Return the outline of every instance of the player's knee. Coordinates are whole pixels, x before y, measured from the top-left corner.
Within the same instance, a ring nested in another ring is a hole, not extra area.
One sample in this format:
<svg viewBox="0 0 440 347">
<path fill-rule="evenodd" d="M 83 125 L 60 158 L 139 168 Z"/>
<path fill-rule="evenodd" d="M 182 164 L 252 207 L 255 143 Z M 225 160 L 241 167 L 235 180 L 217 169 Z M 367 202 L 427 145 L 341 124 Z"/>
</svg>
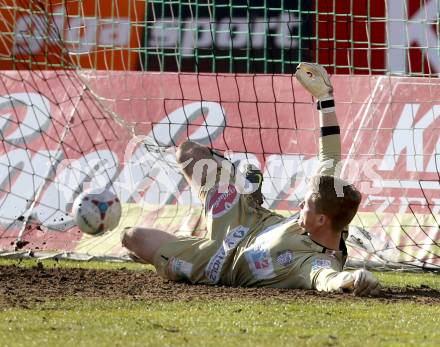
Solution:
<svg viewBox="0 0 440 347">
<path fill-rule="evenodd" d="M 124 247 L 130 250 L 134 248 L 134 245 L 136 245 L 136 240 L 140 231 L 138 228 L 125 228 L 121 236 L 121 242 Z"/>
<path fill-rule="evenodd" d="M 154 255 L 158 247 L 157 234 L 160 239 L 160 230 L 147 228 L 141 228 L 135 227 L 133 228 L 126 228 L 121 236 L 121 242 L 124 247 L 128 250 L 128 255 L 134 260 L 138 262 L 153 264 Z"/>
</svg>

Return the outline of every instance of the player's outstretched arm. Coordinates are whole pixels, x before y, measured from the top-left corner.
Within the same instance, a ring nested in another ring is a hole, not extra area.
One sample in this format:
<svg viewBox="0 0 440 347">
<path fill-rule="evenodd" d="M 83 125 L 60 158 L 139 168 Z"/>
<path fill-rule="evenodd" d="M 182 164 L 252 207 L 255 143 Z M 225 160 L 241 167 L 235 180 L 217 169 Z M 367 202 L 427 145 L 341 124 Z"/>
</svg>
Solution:
<svg viewBox="0 0 440 347">
<path fill-rule="evenodd" d="M 337 272 L 330 269 L 322 269 L 315 278 L 314 283 L 315 288 L 321 291 L 332 291 L 351 290 L 356 296 L 376 296 L 380 293 L 381 287 L 379 281 L 374 277 L 372 273 L 365 269 L 361 269 L 354 271 L 347 271 Z"/>
<path fill-rule="evenodd" d="M 341 156 L 340 130 L 335 111 L 335 104 L 333 96 L 333 87 L 329 77 L 325 68 L 317 64 L 309 63 L 300 63 L 297 68 L 296 77 L 300 83 L 311 95 L 317 99 L 317 106 L 320 116 L 320 126 L 321 134 L 319 144 L 319 153 L 320 167 L 319 174 L 335 176 L 335 166 L 339 163 Z"/>
<path fill-rule="evenodd" d="M 361 296 L 365 296 L 369 295 L 376 296 L 380 293 L 381 287 L 379 281 L 374 277 L 372 273 L 365 269 L 361 269 L 354 271 L 350 272 L 346 271 L 341 272 L 342 276 L 344 276 L 344 281 L 341 281 L 340 288 L 343 289 L 353 290 L 354 294 Z"/>
</svg>

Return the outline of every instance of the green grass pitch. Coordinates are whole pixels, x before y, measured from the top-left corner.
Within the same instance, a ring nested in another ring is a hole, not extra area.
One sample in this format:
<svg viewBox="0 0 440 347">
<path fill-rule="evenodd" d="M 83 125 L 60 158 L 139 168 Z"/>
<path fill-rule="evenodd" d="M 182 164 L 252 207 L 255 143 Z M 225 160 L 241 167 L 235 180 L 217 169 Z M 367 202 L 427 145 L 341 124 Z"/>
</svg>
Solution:
<svg viewBox="0 0 440 347">
<path fill-rule="evenodd" d="M 268 297 L 264 300 L 233 298 L 218 298 L 185 301 L 133 298 L 124 299 L 83 297 L 79 294 L 75 296 L 33 302 L 25 307 L 15 306 L 2 307 L 0 314 L 0 346 L 183 346 L 401 346 L 440 346 L 440 299 L 422 303 L 410 300 L 380 300 L 371 298 L 304 296 L 294 300 L 281 300 Z M 375 274 L 386 287 L 407 287 L 440 289 L 439 274 L 386 272 Z M 122 267 L 130 271 L 149 271 L 143 266 L 131 263 L 102 263 L 96 262 L 44 261 L 44 267 L 78 268 L 116 270 Z M 36 264 L 33 260 L 19 261 L 1 259 L 0 266 L 32 267 Z M 107 291 L 113 291 L 110 285 Z"/>
</svg>

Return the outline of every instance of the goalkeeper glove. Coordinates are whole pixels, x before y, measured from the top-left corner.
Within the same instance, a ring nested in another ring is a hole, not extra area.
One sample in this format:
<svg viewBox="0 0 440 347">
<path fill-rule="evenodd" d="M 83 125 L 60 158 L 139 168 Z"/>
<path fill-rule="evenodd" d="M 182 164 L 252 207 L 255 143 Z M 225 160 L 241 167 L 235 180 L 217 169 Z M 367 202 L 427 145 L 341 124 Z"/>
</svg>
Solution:
<svg viewBox="0 0 440 347">
<path fill-rule="evenodd" d="M 355 295 L 361 296 L 365 296 L 370 295 L 375 296 L 380 293 L 380 284 L 376 278 L 372 274 L 372 273 L 364 269 L 360 269 L 353 272 L 345 272 L 346 274 L 350 274 L 350 276 L 343 276 L 345 277 L 341 284 L 340 288 L 345 289 L 349 289 L 353 290 Z"/>
<path fill-rule="evenodd" d="M 325 68 L 317 64 L 303 62 L 298 65 L 297 70 L 295 75 L 297 79 L 306 90 L 310 92 L 315 98 L 321 101 L 324 100 L 333 99 L 333 88 L 329 77 Z"/>
<path fill-rule="evenodd" d="M 335 111 L 333 96 L 333 88 L 329 77 L 324 67 L 317 64 L 309 63 L 300 63 L 297 68 L 296 74 L 295 75 L 297 79 L 304 88 L 318 100 L 317 107 L 322 113 L 330 113 Z"/>
</svg>

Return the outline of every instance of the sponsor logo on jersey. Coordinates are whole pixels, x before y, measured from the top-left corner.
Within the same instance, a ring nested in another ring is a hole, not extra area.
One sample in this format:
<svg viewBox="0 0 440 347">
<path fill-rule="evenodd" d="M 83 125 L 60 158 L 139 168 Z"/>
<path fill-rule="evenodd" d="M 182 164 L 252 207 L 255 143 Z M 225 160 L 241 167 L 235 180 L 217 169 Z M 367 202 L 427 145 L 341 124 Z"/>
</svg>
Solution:
<svg viewBox="0 0 440 347">
<path fill-rule="evenodd" d="M 268 269 L 270 266 L 270 255 L 268 251 L 269 250 L 259 250 L 261 251 L 257 251 L 250 253 L 250 257 L 252 260 L 253 265 L 255 269 L 259 270 Z"/>
<path fill-rule="evenodd" d="M 170 262 L 169 263 L 169 271 L 170 273 L 178 278 L 182 277 L 188 279 L 190 278 L 192 272 L 193 264 L 190 263 L 178 258 L 171 258 Z"/>
<path fill-rule="evenodd" d="M 223 241 L 221 246 L 210 260 L 205 270 L 205 275 L 210 282 L 214 284 L 218 283 L 220 279 L 221 273 L 224 265 L 227 259 L 230 255 L 236 248 L 241 241 L 246 237 L 249 231 L 249 228 L 240 225 L 230 231 Z"/>
<path fill-rule="evenodd" d="M 245 256 L 252 274 L 256 279 L 269 279 L 275 277 L 276 275 L 274 271 L 273 265 L 269 249 L 265 248 L 260 248 L 257 247 L 253 248 L 248 248 L 245 252 Z"/>
<path fill-rule="evenodd" d="M 225 246 L 226 244 L 226 249 L 231 249 L 235 247 L 236 247 L 237 243 L 243 239 L 249 229 L 241 226 L 240 227 L 233 229 L 227 236 L 224 241 Z"/>
<path fill-rule="evenodd" d="M 320 269 L 327 268 L 331 268 L 331 262 L 330 260 L 322 259 L 314 259 L 312 263 L 312 270 L 315 271 L 319 270 Z"/>
<path fill-rule="evenodd" d="M 293 252 L 290 250 L 285 250 L 277 253 L 276 262 L 281 265 L 283 266 L 287 266 L 291 264 L 293 261 Z"/>
<path fill-rule="evenodd" d="M 236 189 L 234 185 L 231 184 L 226 187 L 220 187 L 215 189 L 213 193 L 209 199 L 208 206 L 208 210 L 211 214 L 213 218 L 218 218 L 224 215 L 232 209 L 236 205 L 238 201 L 240 196 Z"/>
</svg>

